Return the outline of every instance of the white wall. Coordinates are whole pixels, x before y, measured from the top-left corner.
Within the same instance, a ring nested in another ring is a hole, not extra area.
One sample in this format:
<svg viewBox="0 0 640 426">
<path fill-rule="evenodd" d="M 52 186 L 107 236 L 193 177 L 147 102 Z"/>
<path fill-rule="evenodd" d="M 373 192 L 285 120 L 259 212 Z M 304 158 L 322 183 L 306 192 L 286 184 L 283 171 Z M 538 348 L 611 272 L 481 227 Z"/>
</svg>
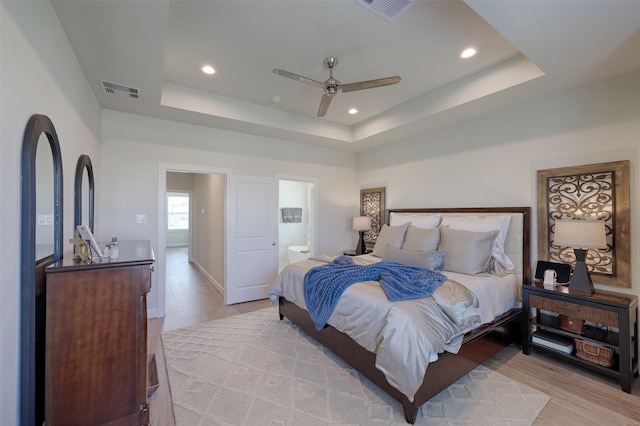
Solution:
<svg viewBox="0 0 640 426">
<path fill-rule="evenodd" d="M 194 174 L 194 190 L 192 220 L 192 260 L 219 291 L 224 291 L 225 263 L 225 198 L 226 176 L 221 174 Z"/>
<path fill-rule="evenodd" d="M 624 160 L 631 161 L 631 259 L 633 288 L 624 290 L 612 286 L 605 289 L 640 295 L 639 271 L 640 253 L 637 248 L 640 223 L 638 215 L 640 205 L 638 166 L 640 161 L 640 71 L 569 92 L 554 95 L 508 110 L 494 113 L 397 143 L 362 152 L 357 157 L 357 179 L 359 188 L 374 182 L 386 186 L 387 207 L 529 206 L 533 209 L 532 234 L 532 266 L 537 260 L 536 172 L 543 169 Z"/>
<path fill-rule="evenodd" d="M 314 177 L 318 179 L 318 229 L 323 230 L 318 237 L 318 251 L 324 253 L 338 253 L 351 246 L 353 238 L 349 220 L 358 210 L 358 192 L 355 186 L 355 155 L 332 150 L 198 126 L 161 120 L 107 110 L 102 112 L 101 178 L 106 179 L 109 175 L 109 185 L 104 185 L 97 195 L 100 200 L 98 235 L 116 236 L 120 239 L 150 239 L 159 261 L 157 270 L 163 269 L 162 254 L 158 250 L 158 170 L 161 162 L 194 167 L 229 169 L 233 175 L 274 176 L 278 174 Z M 150 316 L 158 309 L 158 272 L 153 277 L 152 288 L 148 301 Z M 135 224 L 136 213 L 147 214 L 147 224 Z"/>
<path fill-rule="evenodd" d="M 20 202 L 21 146 L 26 123 L 31 115 L 37 113 L 46 115 L 52 120 L 60 141 L 63 164 L 64 201 L 63 238 L 72 238 L 74 177 L 76 162 L 81 153 L 91 157 L 96 177 L 96 193 L 100 192 L 100 163 L 98 147 L 100 130 L 100 108 L 66 38 L 50 2 L 20 1 L 1 1 L 0 6 L 0 168 L 2 175 L 0 186 L 2 237 L 0 248 L 0 282 L 2 294 L 0 300 L 0 424 L 9 426 L 19 423 L 18 412 L 20 326 Z M 71 254 L 71 245 L 64 241 L 65 255 Z M 96 224 L 101 221 L 97 215 Z M 96 209 L 100 205 L 96 199 Z"/>
</svg>

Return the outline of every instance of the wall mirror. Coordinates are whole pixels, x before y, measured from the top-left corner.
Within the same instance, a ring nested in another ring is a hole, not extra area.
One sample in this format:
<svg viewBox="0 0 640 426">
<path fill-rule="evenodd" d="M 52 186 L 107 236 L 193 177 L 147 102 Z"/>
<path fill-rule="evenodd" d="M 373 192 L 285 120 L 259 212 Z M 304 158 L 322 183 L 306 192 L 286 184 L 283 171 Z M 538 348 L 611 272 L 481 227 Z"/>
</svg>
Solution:
<svg viewBox="0 0 640 426">
<path fill-rule="evenodd" d="M 87 225 L 92 232 L 95 232 L 94 225 L 94 177 L 91 159 L 88 155 L 81 155 L 78 160 L 75 171 L 74 194 L 74 228 L 81 224 Z"/>
<path fill-rule="evenodd" d="M 20 424 L 25 425 L 41 425 L 44 421 L 44 381 L 46 309 L 45 267 L 62 258 L 62 241 L 63 191 L 61 150 L 55 129 L 51 121 L 47 116 L 37 114 L 30 117 L 27 123 L 23 139 L 21 172 L 22 176 L 21 199 L 21 336 L 20 359 Z"/>
</svg>

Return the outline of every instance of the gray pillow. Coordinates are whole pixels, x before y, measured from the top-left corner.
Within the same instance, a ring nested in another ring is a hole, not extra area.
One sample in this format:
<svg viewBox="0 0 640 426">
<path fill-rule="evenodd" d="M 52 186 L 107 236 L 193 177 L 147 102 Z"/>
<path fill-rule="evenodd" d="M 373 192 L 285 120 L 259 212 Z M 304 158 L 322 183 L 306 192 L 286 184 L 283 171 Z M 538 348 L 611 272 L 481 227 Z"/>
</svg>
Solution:
<svg viewBox="0 0 640 426">
<path fill-rule="evenodd" d="M 436 251 L 411 251 L 395 248 L 387 244 L 384 254 L 383 261 L 397 262 L 409 266 L 413 266 L 438 271 L 441 269 L 444 257 L 444 253 Z"/>
<path fill-rule="evenodd" d="M 405 224 L 391 227 L 385 224 L 380 231 L 373 250 L 371 254 L 378 257 L 383 257 L 386 245 L 388 244 L 395 248 L 401 248 L 405 237 L 406 231 L 410 224 L 409 222 Z"/>
<path fill-rule="evenodd" d="M 419 251 L 436 251 L 438 248 L 440 237 L 440 232 L 438 228 L 426 229 L 428 228 L 418 228 L 412 225 L 407 230 L 404 242 L 402 246 L 402 250 Z"/>
<path fill-rule="evenodd" d="M 448 227 L 440 227 L 441 236 L 438 250 L 445 253 L 442 269 L 446 271 L 456 272 L 471 275 L 486 272 L 490 264 L 492 245 L 499 231 L 497 230 L 486 232 L 477 232 L 458 230 L 452 229 Z"/>
</svg>

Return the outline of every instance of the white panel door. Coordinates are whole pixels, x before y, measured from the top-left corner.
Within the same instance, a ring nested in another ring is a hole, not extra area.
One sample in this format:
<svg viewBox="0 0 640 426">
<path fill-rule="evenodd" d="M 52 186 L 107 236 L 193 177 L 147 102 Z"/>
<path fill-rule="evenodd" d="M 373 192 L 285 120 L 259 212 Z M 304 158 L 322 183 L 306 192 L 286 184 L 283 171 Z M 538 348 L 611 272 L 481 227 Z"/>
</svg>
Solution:
<svg viewBox="0 0 640 426">
<path fill-rule="evenodd" d="M 278 181 L 274 178 L 267 178 L 251 176 L 229 176 L 228 183 L 227 212 L 227 252 L 226 281 L 224 289 L 225 305 L 267 298 L 268 290 L 278 274 Z"/>
</svg>

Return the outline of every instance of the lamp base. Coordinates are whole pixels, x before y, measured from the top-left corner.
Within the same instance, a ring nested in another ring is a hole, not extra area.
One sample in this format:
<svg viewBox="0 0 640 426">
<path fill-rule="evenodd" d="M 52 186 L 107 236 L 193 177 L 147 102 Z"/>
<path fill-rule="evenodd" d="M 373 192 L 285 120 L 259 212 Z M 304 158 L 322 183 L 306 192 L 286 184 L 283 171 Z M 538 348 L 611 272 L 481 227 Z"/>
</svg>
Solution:
<svg viewBox="0 0 640 426">
<path fill-rule="evenodd" d="M 574 249 L 574 253 L 576 258 L 576 263 L 568 288 L 571 290 L 589 293 L 594 293 L 595 291 L 591 278 L 587 270 L 585 261 L 587 250 L 581 249 Z"/>
<path fill-rule="evenodd" d="M 367 252 L 364 240 L 364 231 L 359 231 L 359 241 L 355 251 L 356 255 L 360 255 L 365 254 Z"/>
</svg>

